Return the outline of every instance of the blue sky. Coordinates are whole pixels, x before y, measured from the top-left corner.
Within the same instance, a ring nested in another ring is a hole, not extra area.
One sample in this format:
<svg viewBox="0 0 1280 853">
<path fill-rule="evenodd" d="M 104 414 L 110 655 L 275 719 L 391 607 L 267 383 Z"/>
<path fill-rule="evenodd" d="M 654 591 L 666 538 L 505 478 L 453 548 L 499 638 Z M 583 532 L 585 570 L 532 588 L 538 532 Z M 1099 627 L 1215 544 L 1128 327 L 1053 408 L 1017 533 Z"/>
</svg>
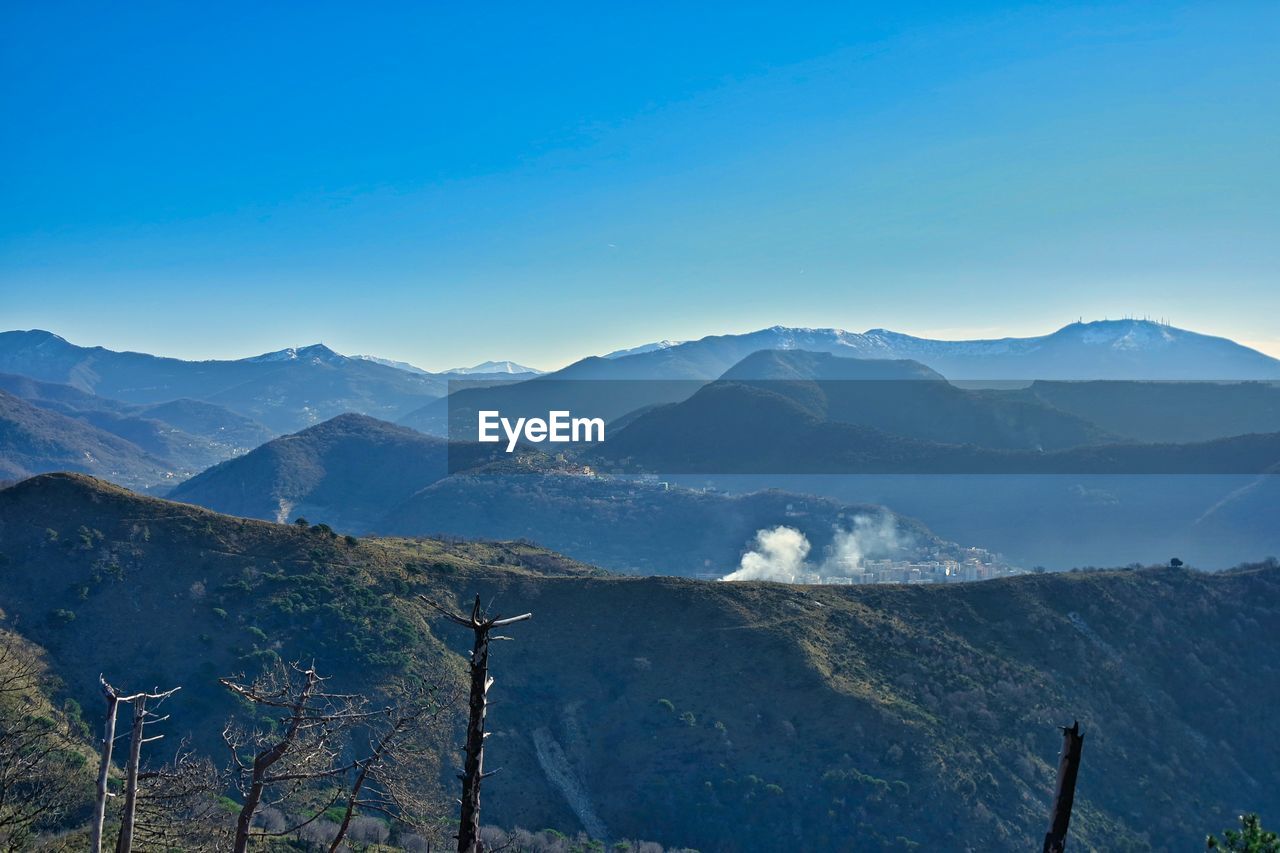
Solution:
<svg viewBox="0 0 1280 853">
<path fill-rule="evenodd" d="M 342 352 L 382 354 L 436 369 L 501 357 L 543 367 L 640 342 L 783 325 L 877 327 L 948 338 L 1045 333 L 1077 318 L 1148 314 L 1280 352 L 1280 3 L 987 4 L 979 3 L 324 4 L 3 4 L 0 29 L 0 328 L 49 328 L 76 342 L 188 357 L 234 357 L 321 340 Z"/>
</svg>

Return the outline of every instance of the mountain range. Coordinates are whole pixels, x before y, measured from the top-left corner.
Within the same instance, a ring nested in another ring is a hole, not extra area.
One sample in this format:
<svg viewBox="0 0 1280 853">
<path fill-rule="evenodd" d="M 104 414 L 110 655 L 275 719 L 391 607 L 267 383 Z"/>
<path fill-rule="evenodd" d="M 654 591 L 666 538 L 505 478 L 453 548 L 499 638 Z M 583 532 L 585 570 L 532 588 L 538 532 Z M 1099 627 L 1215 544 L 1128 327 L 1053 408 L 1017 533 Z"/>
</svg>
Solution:
<svg viewBox="0 0 1280 853">
<path fill-rule="evenodd" d="M 146 354 L 77 346 L 50 332 L 35 330 L 0 333 L 0 371 L 73 387 L 95 395 L 141 406 L 188 398 L 216 405 L 263 424 L 279 435 L 350 411 L 394 420 L 431 399 L 445 395 L 449 378 L 500 379 L 535 375 L 531 372 L 515 372 L 515 365 L 495 366 L 491 374 L 471 368 L 459 373 L 432 374 L 359 357 L 344 356 L 321 344 L 280 350 L 238 360 L 185 361 Z"/>
<path fill-rule="evenodd" d="M 611 368 L 587 359 L 563 369 L 569 373 L 609 374 L 611 378 L 713 379 L 753 352 L 764 350 L 807 350 L 857 358 L 917 360 L 952 380 L 1113 379 L 1176 380 L 1280 380 L 1280 360 L 1220 337 L 1209 336 L 1142 319 L 1072 323 L 1050 334 L 1039 337 L 960 341 L 929 340 L 878 328 L 860 334 L 837 329 L 813 329 L 776 326 L 746 334 L 711 336 L 678 344 L 668 341 L 610 354 Z"/>
<path fill-rule="evenodd" d="M 262 423 L 277 433 L 290 431 L 352 410 L 394 418 L 445 392 L 445 380 L 342 356 L 321 345 L 272 353 L 236 361 L 185 361 L 138 353 L 116 352 L 99 347 L 80 347 L 46 331 L 0 333 L 0 372 L 16 373 L 45 381 L 71 385 L 84 391 L 130 403 L 147 405 L 186 397 L 212 403 Z"/>
<path fill-rule="evenodd" d="M 464 389 L 447 401 L 432 401 L 400 418 L 402 424 L 434 434 L 464 437 L 457 429 L 458 420 L 469 421 L 478 409 L 525 410 L 531 397 L 541 394 L 572 411 L 594 404 L 598 415 L 610 420 L 647 406 L 676 402 L 690 396 L 700 383 L 717 379 L 753 354 L 763 351 L 824 353 L 850 359 L 917 362 L 949 380 L 1024 385 L 1036 379 L 1081 380 L 1280 380 L 1280 361 L 1228 340 L 1147 321 L 1123 320 L 1072 324 L 1044 337 L 970 341 L 934 341 L 879 329 L 859 334 L 836 329 L 808 329 L 777 326 L 745 334 L 709 336 L 695 341 L 658 343 L 583 359 L 534 380 L 549 383 L 536 390 L 519 383 L 488 389 Z M 612 379 L 612 388 L 599 384 Z"/>
<path fill-rule="evenodd" d="M 930 362 L 888 351 L 905 336 L 775 328 L 746 335 L 664 343 L 641 352 L 587 359 L 554 373 L 527 379 L 519 373 L 429 374 L 345 356 L 321 346 L 284 349 L 239 361 L 190 362 L 76 346 L 45 332 L 0 333 L 0 388 L 10 393 L 1 413 L 0 476 L 12 479 L 52 470 L 80 471 L 160 494 L 189 478 L 173 495 L 228 512 L 270 519 L 302 514 L 353 530 L 525 537 L 619 570 L 698 573 L 700 560 L 731 566 L 746 542 L 734 517 L 758 517 L 734 504 L 743 495 L 775 488 L 827 497 L 838 507 L 881 505 L 922 520 L 947 540 L 985 545 L 1025 565 L 1071 566 L 1115 557 L 1148 559 L 1171 547 L 1204 563 L 1223 565 L 1280 551 L 1271 523 L 1275 434 L 1280 433 L 1280 386 L 1274 381 L 1096 380 L 954 381 Z M 1045 338 L 930 346 L 936 358 L 970 358 L 971 375 L 999 356 L 1032 364 L 1050 350 L 1066 364 L 1093 364 L 1099 374 L 1199 358 L 1204 375 L 1219 375 L 1217 364 L 1251 364 L 1261 370 L 1275 361 L 1229 342 L 1138 320 L 1073 325 Z M 430 440 L 402 427 L 465 438 L 480 407 L 539 417 L 554 407 L 608 418 L 606 446 L 557 449 L 563 460 L 521 450 L 514 469 L 495 463 L 491 449 Z M 641 521 L 681 530 L 681 512 L 734 532 L 699 544 L 691 536 L 641 536 Z M 687 486 L 677 497 L 654 496 L 650 486 L 599 477 L 599 472 L 677 472 L 663 478 Z M 494 483 L 519 474 L 524 504 L 507 499 Z M 1007 474 L 972 490 L 961 472 Z M 804 479 L 801 473 L 863 471 L 859 477 Z M 733 494 L 686 501 L 710 483 Z M 1180 474 L 1172 481 L 1109 474 Z M 855 351 L 894 357 L 853 358 Z"/>
</svg>

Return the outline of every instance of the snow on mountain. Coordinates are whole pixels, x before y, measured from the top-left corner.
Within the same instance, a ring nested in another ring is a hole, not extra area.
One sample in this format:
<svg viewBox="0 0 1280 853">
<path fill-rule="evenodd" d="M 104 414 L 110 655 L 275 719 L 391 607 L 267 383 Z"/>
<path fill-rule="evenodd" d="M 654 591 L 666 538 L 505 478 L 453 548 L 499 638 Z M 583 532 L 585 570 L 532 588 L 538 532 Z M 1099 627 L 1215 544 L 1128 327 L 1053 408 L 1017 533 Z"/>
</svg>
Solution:
<svg viewBox="0 0 1280 853">
<path fill-rule="evenodd" d="M 244 359 L 243 361 L 254 363 L 298 361 L 310 361 L 316 363 L 335 364 L 345 364 L 349 359 L 322 344 L 319 343 L 299 348 L 292 347 Z"/>
<path fill-rule="evenodd" d="M 353 355 L 351 358 L 370 362 L 386 366 L 413 373 L 425 375 L 435 375 L 428 371 L 406 362 L 393 360 L 370 355 Z"/>
<path fill-rule="evenodd" d="M 528 374 L 539 375 L 545 372 L 507 360 L 500 361 L 486 361 L 470 367 L 454 368 L 443 372 L 449 374 L 469 375 L 478 374 Z"/>
<path fill-rule="evenodd" d="M 686 343 L 686 341 L 682 341 L 663 340 L 657 342 L 649 343 L 630 348 L 616 350 L 603 356 L 603 358 L 610 359 L 667 349 L 673 347 Z"/>
<path fill-rule="evenodd" d="M 802 328 L 775 326 L 744 334 L 712 336 L 679 344 L 667 341 L 609 355 L 630 377 L 712 378 L 750 353 L 761 350 L 806 350 L 860 358 L 909 359 L 921 362 L 952 379 L 1010 380 L 1049 379 L 1094 379 L 1237 380 L 1280 379 L 1280 361 L 1224 338 L 1205 335 L 1150 321 L 1125 319 L 1073 323 L 1045 336 L 960 341 L 932 340 L 876 328 L 861 334 L 832 328 Z"/>
</svg>

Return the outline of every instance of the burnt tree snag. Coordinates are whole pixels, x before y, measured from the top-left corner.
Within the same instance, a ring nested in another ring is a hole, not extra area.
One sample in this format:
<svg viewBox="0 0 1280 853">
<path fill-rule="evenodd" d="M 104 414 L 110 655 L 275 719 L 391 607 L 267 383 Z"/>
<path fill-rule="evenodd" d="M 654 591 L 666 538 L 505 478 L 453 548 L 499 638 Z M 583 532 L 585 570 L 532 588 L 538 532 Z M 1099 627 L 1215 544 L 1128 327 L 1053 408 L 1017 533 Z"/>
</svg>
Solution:
<svg viewBox="0 0 1280 853">
<path fill-rule="evenodd" d="M 97 780 L 95 810 L 93 817 L 91 835 L 91 853 L 101 853 L 103 828 L 105 821 L 106 802 L 109 795 L 108 786 L 112 751 L 114 743 L 117 712 L 120 699 L 116 690 L 100 674 L 100 682 L 106 704 L 106 715 L 99 770 Z"/>
<path fill-rule="evenodd" d="M 145 704 L 148 698 L 161 701 L 176 692 L 180 687 L 163 693 L 140 693 L 123 696 L 100 675 L 100 683 L 107 707 L 101 756 L 96 789 L 96 799 L 91 831 L 91 853 L 101 853 L 107 800 L 109 796 L 109 780 L 119 703 L 134 703 L 134 717 L 129 761 L 127 767 L 125 807 L 120 835 L 117 841 L 117 853 L 130 853 L 137 796 L 137 785 L 144 725 L 148 722 L 155 722 L 160 720 L 147 712 Z"/>
<path fill-rule="evenodd" d="M 1053 803 L 1050 813 L 1050 825 L 1043 842 L 1043 853 L 1063 853 L 1065 845 L 1074 797 L 1077 776 L 1081 760 L 1083 736 L 1080 732 L 1078 721 L 1074 721 L 1072 728 L 1060 727 L 1063 734 L 1063 744 L 1057 776 L 1057 786 Z"/>
<path fill-rule="evenodd" d="M 473 631 L 474 637 L 470 666 L 469 714 L 466 739 L 464 768 L 459 777 L 462 783 L 462 791 L 457 850 L 461 853 L 483 853 L 480 831 L 480 793 L 482 781 L 498 771 L 484 772 L 483 765 L 487 693 L 494 680 L 489 674 L 489 643 L 491 639 L 509 639 L 490 635 L 491 630 L 530 619 L 531 613 L 506 618 L 488 617 L 483 611 L 479 595 L 477 595 L 470 616 L 464 617 L 422 596 L 422 600 L 452 622 Z"/>
<path fill-rule="evenodd" d="M 181 688 L 175 688 L 166 692 L 140 693 L 127 697 L 120 697 L 118 701 L 130 701 L 133 705 L 134 714 L 131 732 L 130 753 L 126 769 L 125 800 L 121 826 L 116 849 L 118 853 L 131 853 L 133 844 L 137 806 L 139 773 L 141 761 L 141 747 L 145 743 L 161 739 L 163 735 L 146 737 L 144 733 L 147 725 L 169 719 L 156 715 L 147 709 L 147 700 L 155 700 L 158 705 Z"/>
</svg>

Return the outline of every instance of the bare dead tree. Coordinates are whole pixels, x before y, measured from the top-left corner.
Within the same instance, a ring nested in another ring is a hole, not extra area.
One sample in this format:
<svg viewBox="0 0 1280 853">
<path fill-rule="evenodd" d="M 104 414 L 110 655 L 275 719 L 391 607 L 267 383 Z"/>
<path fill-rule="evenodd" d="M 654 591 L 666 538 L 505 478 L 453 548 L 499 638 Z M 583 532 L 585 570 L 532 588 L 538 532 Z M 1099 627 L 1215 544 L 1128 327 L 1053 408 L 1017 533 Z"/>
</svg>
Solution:
<svg viewBox="0 0 1280 853">
<path fill-rule="evenodd" d="M 223 677 L 220 681 L 230 691 L 258 708 L 279 711 L 280 733 L 275 734 L 256 728 L 246 731 L 229 722 L 223 734 L 232 756 L 232 772 L 245 800 L 237 818 L 233 851 L 243 853 L 253 832 L 253 817 L 261 805 L 275 805 L 321 782 L 332 782 L 357 766 L 358 760 L 343 764 L 338 761 L 347 731 L 375 714 L 365 710 L 366 700 L 358 694 L 340 694 L 324 691 L 324 681 L 313 666 L 303 669 L 299 664 L 279 665 L 249 684 Z M 294 832 L 317 818 L 340 798 L 342 789 L 337 786 L 328 802 L 308 819 L 281 832 L 257 831 L 257 835 L 282 835 Z M 277 792 L 268 804 L 263 799 L 271 791 Z"/>
<path fill-rule="evenodd" d="M 1056 792 L 1050 814 L 1050 825 L 1043 842 L 1043 853 L 1063 853 L 1065 846 L 1073 802 L 1076 782 L 1082 754 L 1083 735 L 1079 732 L 1079 721 L 1074 721 L 1072 728 L 1060 727 L 1063 734 L 1063 744 L 1058 771 Z"/>
<path fill-rule="evenodd" d="M 107 801 L 110 796 L 109 780 L 119 704 L 131 702 L 134 706 L 134 716 L 130 754 L 127 766 L 125 806 L 120 834 L 117 841 L 117 853 L 130 853 L 132 842 L 133 823 L 136 804 L 138 771 L 141 758 L 141 747 L 145 740 L 143 730 L 148 721 L 147 698 L 162 701 L 181 688 L 155 693 L 140 692 L 123 696 L 100 675 L 100 683 L 106 704 L 104 731 L 96 789 L 96 799 L 91 831 L 91 851 L 101 853 Z M 151 715 L 153 722 L 161 720 Z"/>
<path fill-rule="evenodd" d="M 168 691 L 134 694 L 128 697 L 118 697 L 116 702 L 125 701 L 132 703 L 134 712 L 131 732 L 130 753 L 126 768 L 125 801 L 116 849 L 118 853 L 132 853 L 142 744 L 162 739 L 163 735 L 145 737 L 145 726 L 167 720 L 168 716 L 158 716 L 147 708 L 148 701 L 153 701 L 157 706 L 182 688 L 176 687 Z"/>
<path fill-rule="evenodd" d="M 483 853 L 480 831 L 480 791 L 482 781 L 498 771 L 484 772 L 483 767 L 487 694 L 494 681 L 489 674 L 489 643 L 491 639 L 509 639 L 491 635 L 491 630 L 533 618 L 531 613 L 505 618 L 489 617 L 484 613 L 479 595 L 477 595 L 470 616 L 464 617 L 422 596 L 422 600 L 452 622 L 473 631 L 474 637 L 470 666 L 469 714 L 466 739 L 464 768 L 459 777 L 462 782 L 462 792 L 457 851 L 461 853 Z"/>
<path fill-rule="evenodd" d="M 116 689 L 106 682 L 104 676 L 100 675 L 100 683 L 106 705 L 106 710 L 99 768 L 97 777 L 95 809 L 91 830 L 91 853 L 101 853 L 107 801 L 109 794 L 109 779 L 112 754 L 115 738 L 116 719 L 120 698 Z"/>
<path fill-rule="evenodd" d="M 358 762 L 348 788 L 347 804 L 335 835 L 329 847 L 330 853 L 336 853 L 345 839 L 357 811 L 375 812 L 417 828 L 438 804 L 434 799 L 424 794 L 422 780 L 424 767 L 432 764 L 446 724 L 445 714 L 456 703 L 457 694 L 439 682 L 401 682 L 395 693 L 395 701 L 371 722 L 367 757 Z"/>
</svg>

